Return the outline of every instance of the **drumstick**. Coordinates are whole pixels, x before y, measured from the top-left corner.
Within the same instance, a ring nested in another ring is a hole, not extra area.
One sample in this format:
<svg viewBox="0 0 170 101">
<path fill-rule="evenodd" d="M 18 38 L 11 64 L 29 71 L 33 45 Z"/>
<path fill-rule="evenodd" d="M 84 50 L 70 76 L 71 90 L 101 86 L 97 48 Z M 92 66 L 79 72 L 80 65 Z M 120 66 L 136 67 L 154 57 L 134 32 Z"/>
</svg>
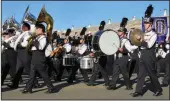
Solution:
<svg viewBox="0 0 170 101">
<path fill-rule="evenodd" d="M 119 48 L 114 42 L 113 44 L 115 46 L 117 47 L 115 48 Z"/>
</svg>

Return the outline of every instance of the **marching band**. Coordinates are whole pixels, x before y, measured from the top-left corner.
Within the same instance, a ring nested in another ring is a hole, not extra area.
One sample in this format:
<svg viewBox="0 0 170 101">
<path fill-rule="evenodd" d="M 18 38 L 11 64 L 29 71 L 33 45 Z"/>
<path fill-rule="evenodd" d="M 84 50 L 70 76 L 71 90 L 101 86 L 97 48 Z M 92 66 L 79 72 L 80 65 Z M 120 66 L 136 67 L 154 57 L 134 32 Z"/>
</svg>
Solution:
<svg viewBox="0 0 170 101">
<path fill-rule="evenodd" d="M 137 83 L 136 87 L 135 92 L 131 94 L 133 98 L 134 97 L 142 96 L 144 94 L 143 90 L 143 86 L 145 82 L 145 77 L 149 76 L 154 88 L 154 96 L 161 96 L 163 91 L 162 87 L 168 86 L 170 82 L 169 73 L 169 59 L 170 55 L 169 52 L 170 46 L 169 27 L 166 37 L 158 45 L 157 39 L 158 35 L 153 28 L 153 24 L 154 20 L 151 16 L 153 11 L 152 5 L 149 5 L 146 11 L 143 19 L 145 32 L 144 33 L 139 29 L 133 28 L 129 31 L 125 28 L 128 22 L 128 18 L 123 18 L 120 24 L 120 28 L 116 31 L 110 29 L 104 30 L 105 25 L 105 21 L 101 21 L 98 31 L 93 35 L 90 33 L 86 34 L 87 28 L 83 27 L 79 35 L 75 32 L 75 36 L 70 37 L 71 29 L 67 29 L 65 34 L 65 38 L 61 38 L 61 37 L 56 30 L 52 35 L 53 23 L 53 19 L 46 11 L 44 7 L 42 9 L 36 21 L 34 16 L 28 12 L 28 7 L 25 12 L 22 21 L 22 26 L 20 29 L 19 25 L 13 17 L 5 22 L 3 26 L 2 41 L 1 47 L 2 65 L 1 84 L 3 85 L 8 73 L 10 74 L 12 84 L 7 86 L 12 89 L 17 89 L 22 80 L 23 73 L 29 75 L 29 79 L 25 87 L 22 91 L 22 93 L 33 93 L 32 90 L 33 88 L 40 87 L 37 77 L 41 77 L 48 88 L 48 91 L 45 93 L 53 93 L 57 92 L 50 79 L 54 76 L 54 80 L 60 82 L 65 69 L 68 73 L 68 77 L 67 82 L 71 84 L 76 80 L 76 76 L 78 69 L 83 76 L 84 82 L 87 86 L 95 86 L 95 81 L 99 73 L 104 78 L 105 86 L 107 90 L 116 90 L 117 86 L 116 85 L 119 79 L 119 76 L 121 73 L 125 82 L 126 90 L 132 90 L 133 88 L 131 78 L 134 69 L 137 69 Z M 112 56 L 114 59 L 112 69 L 113 67 L 113 71 L 111 76 L 111 80 L 109 80 L 109 74 L 106 68 L 106 65 L 108 60 L 108 56 Z M 165 72 L 164 77 L 162 82 L 157 81 L 163 68 Z M 89 78 L 88 72 L 89 69 L 92 70 L 92 74 Z"/>
</svg>

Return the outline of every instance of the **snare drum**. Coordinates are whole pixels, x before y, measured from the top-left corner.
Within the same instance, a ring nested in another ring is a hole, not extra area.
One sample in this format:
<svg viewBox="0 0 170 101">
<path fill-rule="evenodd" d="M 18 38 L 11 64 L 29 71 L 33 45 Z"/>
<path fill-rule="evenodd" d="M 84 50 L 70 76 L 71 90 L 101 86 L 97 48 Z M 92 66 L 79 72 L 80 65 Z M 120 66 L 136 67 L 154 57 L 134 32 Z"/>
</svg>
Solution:
<svg viewBox="0 0 170 101">
<path fill-rule="evenodd" d="M 93 58 L 89 57 L 84 57 L 80 59 L 80 68 L 83 69 L 90 69 L 94 67 L 94 63 Z"/>
<path fill-rule="evenodd" d="M 96 53 L 100 53 L 97 55 L 112 55 L 117 52 L 117 51 L 120 46 L 120 41 L 119 37 L 115 31 L 110 29 L 103 31 L 99 31 L 95 33 L 92 39 L 92 48 L 95 52 Z"/>
<path fill-rule="evenodd" d="M 76 66 L 77 57 L 70 54 L 63 56 L 63 66 Z"/>
</svg>

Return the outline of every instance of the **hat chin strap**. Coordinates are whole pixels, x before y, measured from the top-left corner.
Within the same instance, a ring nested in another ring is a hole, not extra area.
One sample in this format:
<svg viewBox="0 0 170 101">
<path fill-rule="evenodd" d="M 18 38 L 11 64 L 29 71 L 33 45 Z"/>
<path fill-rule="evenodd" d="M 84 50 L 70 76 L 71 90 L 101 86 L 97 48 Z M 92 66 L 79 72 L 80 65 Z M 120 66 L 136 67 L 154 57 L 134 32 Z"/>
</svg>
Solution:
<svg viewBox="0 0 170 101">
<path fill-rule="evenodd" d="M 152 30 L 152 26 L 151 23 L 149 27 L 148 25 L 148 28 L 144 31 L 147 32 L 148 32 Z M 151 29 L 149 31 L 148 29 L 151 27 Z"/>
</svg>

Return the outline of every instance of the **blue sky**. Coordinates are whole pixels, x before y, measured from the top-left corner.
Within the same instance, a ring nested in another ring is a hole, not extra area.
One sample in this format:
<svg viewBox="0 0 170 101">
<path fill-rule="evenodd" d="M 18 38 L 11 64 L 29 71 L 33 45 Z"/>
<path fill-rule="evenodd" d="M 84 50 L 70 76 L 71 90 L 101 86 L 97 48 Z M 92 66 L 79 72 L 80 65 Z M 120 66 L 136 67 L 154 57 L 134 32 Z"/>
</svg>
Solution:
<svg viewBox="0 0 170 101">
<path fill-rule="evenodd" d="M 105 20 L 107 23 L 108 19 L 111 19 L 113 23 L 114 22 L 120 22 L 124 16 L 130 19 L 133 17 L 131 16 L 137 16 L 135 17 L 140 18 L 143 16 L 146 9 L 149 4 L 152 4 L 154 8 L 153 16 L 159 16 L 163 15 L 163 9 L 167 9 L 169 13 L 169 2 L 167 1 L 21 1 L 2 1 L 2 22 L 3 22 L 9 17 L 10 17 L 15 14 L 15 19 L 20 23 L 24 13 L 27 6 L 30 5 L 30 12 L 37 17 L 43 5 L 45 4 L 47 12 L 53 17 L 54 21 L 54 29 L 61 30 L 63 30 L 69 28 L 73 25 L 78 28 L 86 26 L 89 24 L 94 25 L 99 25 L 100 21 Z"/>
</svg>

